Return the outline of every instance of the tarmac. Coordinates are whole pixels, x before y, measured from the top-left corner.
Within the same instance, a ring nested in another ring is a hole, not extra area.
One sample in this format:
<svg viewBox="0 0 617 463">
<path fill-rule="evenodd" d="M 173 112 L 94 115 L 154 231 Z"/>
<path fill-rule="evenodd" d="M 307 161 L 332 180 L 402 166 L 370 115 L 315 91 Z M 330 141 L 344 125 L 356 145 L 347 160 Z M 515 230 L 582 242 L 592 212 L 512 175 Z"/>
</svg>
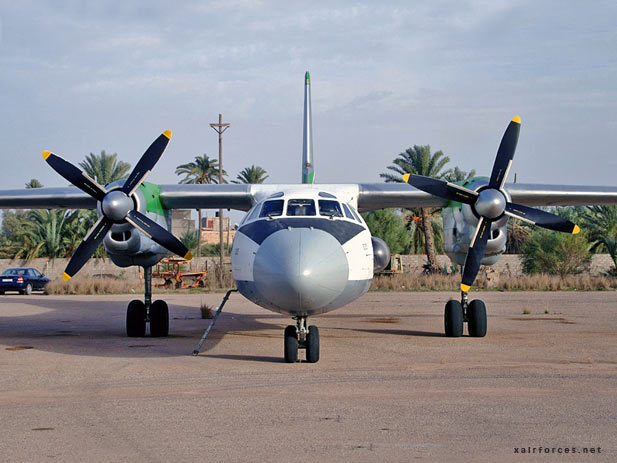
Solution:
<svg viewBox="0 0 617 463">
<path fill-rule="evenodd" d="M 200 319 L 200 303 L 217 306 L 224 294 L 164 294 L 170 306 L 170 336 L 166 338 L 126 338 L 124 332 L 126 304 L 137 295 L 85 296 L 1 295 L 0 299 L 0 460 L 5 462 L 94 461 L 117 462 L 172 462 L 405 461 L 617 461 L 617 292 L 489 292 L 473 294 L 487 302 L 489 334 L 484 338 L 447 338 L 443 337 L 443 307 L 457 293 L 370 293 L 349 306 L 309 321 L 321 329 L 321 360 L 316 363 L 283 363 L 283 329 L 291 320 L 262 309 L 234 293 L 198 357 L 190 355 L 210 321 Z"/>
</svg>

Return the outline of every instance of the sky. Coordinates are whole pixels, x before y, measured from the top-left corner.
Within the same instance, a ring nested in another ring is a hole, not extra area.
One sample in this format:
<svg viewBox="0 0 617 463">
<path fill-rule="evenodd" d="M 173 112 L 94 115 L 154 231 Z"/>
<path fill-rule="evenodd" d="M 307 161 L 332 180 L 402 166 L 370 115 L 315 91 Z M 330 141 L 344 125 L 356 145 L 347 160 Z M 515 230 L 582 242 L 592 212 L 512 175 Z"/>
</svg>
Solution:
<svg viewBox="0 0 617 463">
<path fill-rule="evenodd" d="M 42 159 L 41 150 L 50 150 L 77 164 L 90 152 L 114 152 L 133 166 L 150 143 L 165 129 L 173 130 L 173 139 L 148 180 L 159 183 L 178 183 L 175 167 L 204 153 L 218 157 L 217 133 L 207 124 L 217 121 L 219 112 L 232 126 L 224 135 L 224 167 L 233 179 L 240 170 L 255 163 L 268 171 L 270 183 L 296 183 L 301 179 L 303 80 L 305 70 L 311 72 L 315 169 L 317 183 L 381 182 L 379 176 L 399 153 L 411 146 L 428 144 L 450 156 L 451 165 L 489 175 L 503 131 L 516 113 L 522 117 L 522 128 L 513 168 L 522 183 L 617 185 L 617 3 L 613 1 L 409 1 L 351 2 L 230 0 L 220 1 L 0 1 L 0 70 L 2 141 L 0 148 L 0 189 L 20 188 L 33 177 L 47 186 L 67 185 Z"/>
</svg>

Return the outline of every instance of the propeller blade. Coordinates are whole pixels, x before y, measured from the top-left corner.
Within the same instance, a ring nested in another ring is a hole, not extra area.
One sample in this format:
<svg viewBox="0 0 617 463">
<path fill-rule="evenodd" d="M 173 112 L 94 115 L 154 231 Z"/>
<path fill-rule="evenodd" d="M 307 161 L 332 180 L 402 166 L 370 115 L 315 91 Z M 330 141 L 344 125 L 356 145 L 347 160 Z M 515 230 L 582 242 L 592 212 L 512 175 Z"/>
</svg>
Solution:
<svg viewBox="0 0 617 463">
<path fill-rule="evenodd" d="M 105 217 L 101 217 L 92 228 L 80 244 L 70 260 L 62 277 L 64 281 L 68 281 L 71 278 L 81 269 L 98 247 L 113 224 L 113 222 Z"/>
<path fill-rule="evenodd" d="M 171 137 L 172 133 L 170 130 L 167 130 L 156 139 L 144 153 L 122 187 L 122 191 L 130 197 L 134 192 L 145 179 L 162 155 Z"/>
<path fill-rule="evenodd" d="M 143 214 L 135 210 L 131 210 L 126 217 L 126 221 L 143 232 L 144 233 L 157 243 L 170 251 L 188 260 L 192 259 L 192 255 L 185 245 L 180 242 L 176 237 L 167 230 L 159 225 Z"/>
<path fill-rule="evenodd" d="M 513 203 L 507 203 L 506 206 L 505 213 L 510 216 L 548 229 L 567 233 L 576 234 L 580 232 L 580 227 L 570 221 L 551 213 L 546 212 L 541 210 Z"/>
<path fill-rule="evenodd" d="M 520 131 L 521 121 L 520 116 L 515 116 L 510 123 L 505 132 L 502 138 L 496 157 L 489 183 L 489 188 L 501 189 L 505 182 L 512 163 Z"/>
<path fill-rule="evenodd" d="M 461 287 L 461 291 L 468 292 L 474 282 L 480 267 L 491 229 L 491 222 L 489 219 L 482 217 L 476 228 L 475 234 L 470 245 L 464 265 L 463 272 Z"/>
<path fill-rule="evenodd" d="M 60 157 L 48 151 L 43 151 L 42 156 L 49 165 L 64 178 L 72 184 L 99 201 L 102 200 L 106 193 L 105 188 L 100 185 L 81 170 L 72 164 Z"/>
<path fill-rule="evenodd" d="M 474 191 L 459 185 L 430 177 L 421 176 L 413 174 L 405 174 L 402 179 L 407 183 L 423 191 L 436 196 L 453 201 L 469 204 L 474 204 L 479 194 Z"/>
</svg>

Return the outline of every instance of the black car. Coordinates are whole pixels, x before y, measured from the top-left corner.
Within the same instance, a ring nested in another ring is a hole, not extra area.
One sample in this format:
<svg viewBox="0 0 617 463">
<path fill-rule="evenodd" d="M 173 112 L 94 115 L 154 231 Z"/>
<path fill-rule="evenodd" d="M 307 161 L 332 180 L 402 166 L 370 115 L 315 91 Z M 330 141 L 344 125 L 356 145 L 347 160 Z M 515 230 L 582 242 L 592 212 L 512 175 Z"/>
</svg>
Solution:
<svg viewBox="0 0 617 463">
<path fill-rule="evenodd" d="M 22 294 L 30 295 L 32 292 L 37 290 L 44 291 L 45 287 L 50 280 L 34 268 L 12 268 L 4 271 L 0 276 L 0 294 L 4 294 L 7 291 L 17 291 Z"/>
</svg>

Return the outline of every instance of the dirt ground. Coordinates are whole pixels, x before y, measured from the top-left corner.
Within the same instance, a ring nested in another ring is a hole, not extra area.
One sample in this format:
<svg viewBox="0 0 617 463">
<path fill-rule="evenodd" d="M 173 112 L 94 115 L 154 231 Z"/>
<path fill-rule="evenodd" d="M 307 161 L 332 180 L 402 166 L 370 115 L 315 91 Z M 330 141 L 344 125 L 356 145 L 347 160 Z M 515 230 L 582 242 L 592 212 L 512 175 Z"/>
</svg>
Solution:
<svg viewBox="0 0 617 463">
<path fill-rule="evenodd" d="M 190 355 L 209 321 L 199 319 L 199 304 L 217 305 L 223 294 L 166 295 L 171 315 L 169 338 L 125 338 L 124 332 L 125 309 L 131 296 L 32 296 L 8 295 L 0 297 L 0 460 L 9 462 L 74 461 L 136 462 L 179 461 L 487 461 L 617 461 L 617 292 L 507 293 L 478 293 L 488 306 L 488 337 L 451 339 L 443 337 L 443 306 L 456 293 L 370 293 L 349 306 L 311 320 L 321 331 L 321 360 L 317 363 L 283 364 L 283 330 L 290 320 L 259 308 L 235 293 L 197 358 Z M 582 453 L 586 446 L 597 453 Z"/>
</svg>

